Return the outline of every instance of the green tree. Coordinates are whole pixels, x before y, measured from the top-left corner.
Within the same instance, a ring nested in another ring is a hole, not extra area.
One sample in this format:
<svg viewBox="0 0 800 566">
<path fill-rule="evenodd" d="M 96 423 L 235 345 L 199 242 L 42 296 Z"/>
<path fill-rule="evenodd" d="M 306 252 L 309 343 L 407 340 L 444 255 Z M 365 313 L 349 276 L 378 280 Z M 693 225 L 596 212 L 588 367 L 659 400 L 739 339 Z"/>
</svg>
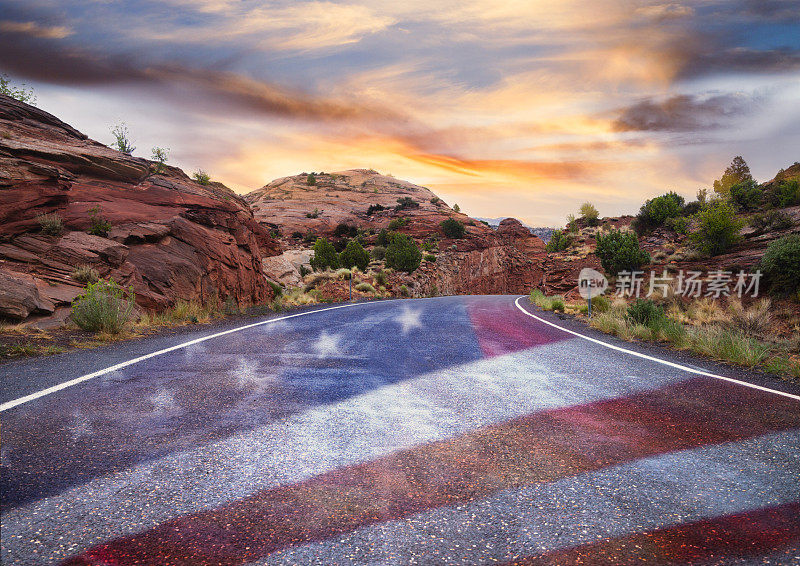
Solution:
<svg viewBox="0 0 800 566">
<path fill-rule="evenodd" d="M 340 267 L 339 257 L 333 245 L 326 238 L 318 238 L 313 246 L 314 254 L 309 262 L 314 270 L 323 270 L 327 268 L 336 269 Z"/>
<path fill-rule="evenodd" d="M 729 191 L 731 200 L 740 210 L 752 210 L 758 207 L 761 201 L 763 195 L 761 190 L 754 180 L 750 179 L 736 184 L 730 187 Z"/>
<path fill-rule="evenodd" d="M 316 185 L 316 177 L 314 173 L 310 173 L 307 177 L 306 181 L 308 186 L 312 186 Z"/>
<path fill-rule="evenodd" d="M 557 252 L 562 251 L 569 247 L 572 242 L 572 238 L 565 233 L 567 232 L 557 229 L 553 231 L 553 233 L 545 248 L 547 252 Z"/>
<path fill-rule="evenodd" d="M 726 169 L 720 179 L 714 181 L 713 186 L 715 192 L 723 196 L 728 196 L 732 186 L 745 181 L 749 181 L 753 180 L 749 167 L 741 156 L 736 156 L 731 163 Z"/>
<path fill-rule="evenodd" d="M 448 218 L 440 223 L 440 226 L 445 236 L 452 239 L 460 239 L 464 237 L 465 233 L 465 228 L 464 224 L 453 218 Z"/>
<path fill-rule="evenodd" d="M 641 207 L 636 219 L 636 228 L 641 229 L 647 229 L 657 227 L 663 225 L 668 218 L 675 218 L 682 214 L 685 201 L 683 197 L 674 192 L 669 192 L 665 194 L 646 201 Z"/>
<path fill-rule="evenodd" d="M 598 233 L 596 239 L 596 246 L 595 253 L 599 258 L 606 273 L 613 276 L 622 271 L 633 271 L 650 262 L 650 257 L 648 253 L 641 249 L 637 235 L 633 232 L 614 229 L 605 234 Z"/>
<path fill-rule="evenodd" d="M 377 236 L 376 241 L 376 245 L 384 247 L 384 248 L 388 246 L 390 242 L 390 238 L 388 230 L 384 228 L 385 229 L 381 229 Z"/>
<path fill-rule="evenodd" d="M 16 87 L 11 84 L 7 75 L 0 75 L 0 94 L 5 95 L 27 104 L 35 106 L 36 104 L 36 98 L 33 87 L 26 89 L 24 84 L 20 87 Z"/>
<path fill-rule="evenodd" d="M 386 250 L 386 265 L 396 270 L 411 273 L 417 269 L 421 263 L 422 257 L 422 252 L 415 242 L 409 235 L 395 233 L 390 236 L 391 241 Z"/>
<path fill-rule="evenodd" d="M 208 185 L 210 181 L 210 175 L 202 169 L 198 169 L 192 176 L 195 181 L 202 185 Z"/>
<path fill-rule="evenodd" d="M 352 238 L 347 244 L 344 250 L 339 256 L 341 266 L 347 268 L 358 267 L 358 270 L 365 271 L 370 261 L 369 253 L 365 251 L 361 244 L 356 240 Z"/>
<path fill-rule="evenodd" d="M 714 256 L 725 252 L 737 242 L 741 237 L 739 233 L 745 223 L 736 217 L 736 211 L 733 205 L 724 201 L 719 201 L 711 204 L 696 215 L 697 227 L 690 235 L 690 240 L 694 247 L 703 253 Z"/>
<path fill-rule="evenodd" d="M 136 148 L 132 144 L 131 140 L 129 138 L 129 133 L 127 125 L 123 122 L 116 125 L 110 130 L 115 140 L 111 146 L 112 148 L 128 155 L 131 155 Z"/>
<path fill-rule="evenodd" d="M 452 210 L 456 213 L 460 213 L 461 210 L 458 204 L 454 204 L 453 208 Z"/>
</svg>

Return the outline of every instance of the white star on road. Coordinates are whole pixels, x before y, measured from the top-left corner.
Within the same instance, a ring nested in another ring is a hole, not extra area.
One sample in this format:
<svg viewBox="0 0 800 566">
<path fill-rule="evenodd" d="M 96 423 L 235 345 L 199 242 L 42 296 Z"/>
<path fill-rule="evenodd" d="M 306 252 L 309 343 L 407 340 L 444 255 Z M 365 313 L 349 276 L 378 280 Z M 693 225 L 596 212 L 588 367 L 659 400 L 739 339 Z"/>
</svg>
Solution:
<svg viewBox="0 0 800 566">
<path fill-rule="evenodd" d="M 150 396 L 149 400 L 153 407 L 155 413 L 166 413 L 178 408 L 173 394 L 168 390 L 162 387 L 158 392 Z"/>
<path fill-rule="evenodd" d="M 325 330 L 320 335 L 315 344 L 316 353 L 321 357 L 332 354 L 336 354 L 340 352 L 340 347 L 339 343 L 341 340 L 341 335 L 336 334 L 332 335 L 328 334 Z"/>
<path fill-rule="evenodd" d="M 395 319 L 397 323 L 401 325 L 401 330 L 404 336 L 413 329 L 422 327 L 422 323 L 420 322 L 421 310 L 414 310 L 405 305 L 402 314 Z"/>
</svg>

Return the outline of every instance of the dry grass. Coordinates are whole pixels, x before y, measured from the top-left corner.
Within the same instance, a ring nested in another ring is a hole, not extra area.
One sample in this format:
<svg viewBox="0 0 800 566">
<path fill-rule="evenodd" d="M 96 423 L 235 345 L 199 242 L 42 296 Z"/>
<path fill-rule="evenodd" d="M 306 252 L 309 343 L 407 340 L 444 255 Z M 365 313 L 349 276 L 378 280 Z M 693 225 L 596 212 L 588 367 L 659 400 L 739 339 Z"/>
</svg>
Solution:
<svg viewBox="0 0 800 566">
<path fill-rule="evenodd" d="M 770 298 L 763 298 L 749 307 L 744 307 L 740 300 L 736 299 L 732 299 L 728 305 L 728 311 L 730 318 L 729 322 L 730 326 L 739 330 L 746 334 L 754 334 L 761 335 L 766 333 L 770 328 L 772 324 L 772 317 L 771 310 L 772 304 Z"/>
</svg>

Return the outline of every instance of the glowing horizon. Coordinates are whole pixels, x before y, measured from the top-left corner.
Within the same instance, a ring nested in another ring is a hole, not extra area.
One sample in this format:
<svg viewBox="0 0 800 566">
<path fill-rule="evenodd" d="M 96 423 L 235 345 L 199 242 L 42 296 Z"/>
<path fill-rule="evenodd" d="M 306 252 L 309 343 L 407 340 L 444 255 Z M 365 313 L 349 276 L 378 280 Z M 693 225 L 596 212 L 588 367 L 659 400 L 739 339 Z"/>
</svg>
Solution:
<svg viewBox="0 0 800 566">
<path fill-rule="evenodd" d="M 437 2 L 340 1 L 258 2 L 223 0 L 173 0 L 158 2 L 0 0 L 0 71 L 35 88 L 40 106 L 101 142 L 111 143 L 110 128 L 120 121 L 128 123 L 138 155 L 149 158 L 151 146 L 171 147 L 170 162 L 190 172 L 200 167 L 239 193 L 257 189 L 274 179 L 303 172 L 371 168 L 427 187 L 474 217 L 514 216 L 532 225 L 557 226 L 585 200 L 593 202 L 605 217 L 635 212 L 645 199 L 672 189 L 692 199 L 698 189 L 709 186 L 735 155 L 744 155 L 757 179 L 764 181 L 799 158 L 800 137 L 800 8 L 792 1 L 595 2 L 510 1 L 500 5 L 474 0 Z"/>
</svg>

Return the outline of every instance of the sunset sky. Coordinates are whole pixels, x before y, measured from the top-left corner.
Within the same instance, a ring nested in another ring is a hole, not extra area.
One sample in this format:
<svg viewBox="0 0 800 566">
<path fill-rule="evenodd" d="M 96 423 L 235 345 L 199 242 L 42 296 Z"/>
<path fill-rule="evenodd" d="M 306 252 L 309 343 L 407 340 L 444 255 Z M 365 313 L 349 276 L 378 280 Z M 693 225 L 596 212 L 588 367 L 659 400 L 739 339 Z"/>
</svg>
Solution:
<svg viewBox="0 0 800 566">
<path fill-rule="evenodd" d="M 149 157 L 152 146 L 170 147 L 170 162 L 191 172 L 200 167 L 239 192 L 249 192 L 275 178 L 304 172 L 370 168 L 427 186 L 474 217 L 514 216 L 532 224 L 557 226 L 586 199 L 596 204 L 603 216 L 635 212 L 645 199 L 672 189 L 692 199 L 699 188 L 709 186 L 735 155 L 743 154 L 757 180 L 769 180 L 777 170 L 800 160 L 800 1 L 763 0 L 675 2 L 507 0 L 501 2 L 469 0 L 278 1 L 218 0 L 0 0 L 0 74 L 35 87 L 39 105 L 100 142 L 111 143 L 111 126 L 126 121 L 139 156 Z"/>
</svg>

